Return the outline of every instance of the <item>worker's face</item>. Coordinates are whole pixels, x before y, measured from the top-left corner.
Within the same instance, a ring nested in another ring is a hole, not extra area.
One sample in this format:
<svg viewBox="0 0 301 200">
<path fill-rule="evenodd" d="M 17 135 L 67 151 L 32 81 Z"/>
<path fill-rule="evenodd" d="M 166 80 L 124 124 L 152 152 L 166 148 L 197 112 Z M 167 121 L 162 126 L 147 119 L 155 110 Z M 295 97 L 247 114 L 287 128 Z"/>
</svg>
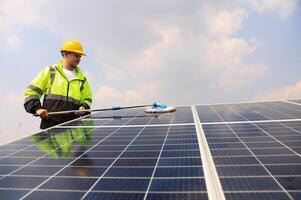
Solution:
<svg viewBox="0 0 301 200">
<path fill-rule="evenodd" d="M 66 61 L 72 66 L 75 68 L 80 62 L 81 60 L 81 56 L 82 56 L 81 54 L 73 53 L 69 52 L 71 53 L 67 53 L 65 57 Z"/>
</svg>

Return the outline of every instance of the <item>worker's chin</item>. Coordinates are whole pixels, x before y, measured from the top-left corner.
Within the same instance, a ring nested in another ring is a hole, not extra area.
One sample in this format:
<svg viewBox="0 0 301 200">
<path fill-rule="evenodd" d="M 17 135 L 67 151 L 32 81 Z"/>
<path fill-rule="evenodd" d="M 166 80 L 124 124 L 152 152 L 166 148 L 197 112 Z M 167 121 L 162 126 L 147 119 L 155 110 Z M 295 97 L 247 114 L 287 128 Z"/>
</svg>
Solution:
<svg viewBox="0 0 301 200">
<path fill-rule="evenodd" d="M 78 65 L 80 63 L 75 63 L 72 65 L 73 69 L 75 69 Z"/>
</svg>

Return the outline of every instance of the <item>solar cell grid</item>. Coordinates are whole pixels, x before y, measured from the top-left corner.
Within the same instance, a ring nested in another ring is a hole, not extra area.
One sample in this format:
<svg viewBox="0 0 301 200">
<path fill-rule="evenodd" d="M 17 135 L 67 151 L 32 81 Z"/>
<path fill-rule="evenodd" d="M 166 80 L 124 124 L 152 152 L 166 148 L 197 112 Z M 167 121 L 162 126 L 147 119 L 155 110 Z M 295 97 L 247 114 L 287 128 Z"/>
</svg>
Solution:
<svg viewBox="0 0 301 200">
<path fill-rule="evenodd" d="M 273 102 L 248 103 L 235 104 L 213 105 L 199 105 L 196 107 L 199 114 L 199 117 L 202 123 L 219 122 L 226 121 L 224 122 L 245 121 L 249 121 L 273 120 L 300 119 L 301 117 L 301 113 L 300 106 L 285 102 L 277 101 Z"/>
<path fill-rule="evenodd" d="M 243 118 L 231 109 L 226 105 L 213 105 L 211 106 L 215 113 L 216 112 L 220 118 L 224 121 L 244 121 L 244 118 Z"/>
<path fill-rule="evenodd" d="M 221 122 L 222 120 L 218 115 L 213 109 L 211 106 L 207 105 L 198 105 L 200 106 L 196 106 L 197 111 L 199 115 L 200 121 L 203 122 Z"/>
<path fill-rule="evenodd" d="M 295 167 L 288 168 L 282 172 L 281 177 L 279 177 L 279 173 L 276 173 L 279 168 L 283 169 L 286 166 L 276 164 L 284 164 L 285 162 L 276 163 L 280 160 L 283 161 L 285 155 L 298 155 L 288 146 L 282 142 L 284 136 L 294 136 L 297 131 L 285 124 L 277 122 L 272 123 L 259 123 L 255 124 L 251 123 L 237 124 L 228 124 L 228 129 L 230 129 L 237 138 L 239 138 L 241 143 L 229 143 L 232 145 L 228 145 L 221 141 L 224 138 L 220 138 L 219 143 L 209 143 L 210 149 L 217 166 L 217 170 L 219 174 L 225 194 L 227 198 L 234 198 L 234 194 L 237 196 L 242 191 L 246 194 L 245 192 L 255 190 L 257 195 L 270 190 L 277 191 L 277 193 L 281 193 L 285 199 L 289 199 L 293 198 L 290 193 L 287 192 L 290 184 L 297 186 L 294 190 L 298 190 L 298 183 L 289 176 L 292 174 L 300 176 L 300 172 L 296 168 L 301 168 L 300 161 L 294 160 L 298 163 Z M 214 130 L 219 130 L 226 129 L 224 125 L 207 125 L 203 126 L 206 137 L 210 135 L 214 134 Z M 227 153 L 223 152 L 224 155 L 220 156 L 216 153 L 220 151 L 216 149 L 221 149 L 231 153 L 233 149 L 239 150 L 238 155 L 229 155 L 232 156 L 239 156 L 238 158 L 232 157 L 230 162 Z M 246 176 L 262 178 L 260 183 L 252 183 L 253 180 L 249 178 L 245 178 Z M 245 182 L 249 185 L 256 184 L 261 186 L 258 188 L 244 188 Z M 252 164 L 253 169 L 249 170 L 251 166 L 244 166 L 239 164 L 245 164 L 241 159 L 243 158 L 248 164 Z M 266 141 L 260 140 L 263 135 L 273 138 Z M 248 157 L 242 157 L 246 153 L 246 149 L 252 154 Z M 254 141 L 244 141 L 243 137 L 248 138 L 252 137 Z M 245 148 L 238 147 L 238 144 L 244 144 Z M 259 185 L 268 180 L 270 181 L 265 184 Z M 251 156 L 256 158 L 251 162 Z M 266 159 L 273 161 L 272 165 Z M 292 160 L 298 157 L 294 157 L 289 161 L 293 162 Z M 271 188 L 273 184 L 278 187 Z M 273 159 L 277 155 L 277 160 Z M 280 140 L 276 137 L 281 136 Z M 254 195 L 255 200 L 258 196 Z M 230 177 L 232 179 L 226 179 Z"/>
<path fill-rule="evenodd" d="M 292 111 L 290 108 L 291 105 L 287 103 L 284 103 L 286 107 L 286 108 L 284 107 L 281 109 L 282 102 L 276 101 L 278 102 L 264 102 L 253 104 L 248 105 L 248 107 L 252 109 L 254 111 L 270 119 L 275 119 L 273 120 L 280 119 L 292 119 L 297 118 L 297 117 L 290 115 Z M 300 115 L 299 116 L 300 118 Z"/>
<path fill-rule="evenodd" d="M 199 131 L 195 127 L 196 122 L 191 106 L 180 106 L 175 113 L 162 114 L 157 116 L 146 114 L 140 109 L 100 112 L 91 115 L 56 127 L 0 147 L 0 197 L 6 199 L 47 199 L 49 194 L 57 199 L 207 199 L 214 199 L 207 187 L 216 187 L 207 183 L 208 179 L 202 162 L 203 154 L 200 149 Z M 299 199 L 301 192 L 301 156 L 301 105 L 297 105 L 298 101 L 294 99 L 293 103 L 283 101 L 210 105 L 196 105 L 197 114 L 200 119 L 203 133 L 212 159 L 226 199 Z"/>
<path fill-rule="evenodd" d="M 236 111 L 234 112 L 240 113 L 241 116 L 246 119 L 251 121 L 264 120 L 269 120 L 270 118 L 254 110 L 253 110 L 247 106 L 243 104 L 231 104 L 226 106 L 230 108 L 230 109 Z"/>
</svg>

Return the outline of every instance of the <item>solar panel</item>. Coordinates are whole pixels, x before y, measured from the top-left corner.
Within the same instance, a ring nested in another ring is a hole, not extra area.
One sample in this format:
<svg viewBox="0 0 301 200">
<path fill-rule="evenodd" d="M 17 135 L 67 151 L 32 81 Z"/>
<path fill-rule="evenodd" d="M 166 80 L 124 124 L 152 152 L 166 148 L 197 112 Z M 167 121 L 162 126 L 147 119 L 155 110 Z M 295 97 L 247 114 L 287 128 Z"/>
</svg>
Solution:
<svg viewBox="0 0 301 200">
<path fill-rule="evenodd" d="M 301 192 L 301 160 L 300 156 L 301 138 L 301 131 L 300 112 L 301 106 L 287 102 L 263 102 L 261 103 L 235 104 L 215 106 L 217 105 L 199 106 L 199 110 L 207 110 L 211 112 L 204 117 L 199 111 L 199 116 L 204 122 L 202 127 L 207 140 L 226 199 L 299 199 Z"/>
<path fill-rule="evenodd" d="M 0 147 L 0 193 L 1 199 L 299 199 L 301 195 L 301 108 L 297 100 L 285 101 L 183 106 L 178 107 L 176 112 L 158 115 L 145 113 L 140 109 L 100 112 L 68 122 Z"/>
</svg>

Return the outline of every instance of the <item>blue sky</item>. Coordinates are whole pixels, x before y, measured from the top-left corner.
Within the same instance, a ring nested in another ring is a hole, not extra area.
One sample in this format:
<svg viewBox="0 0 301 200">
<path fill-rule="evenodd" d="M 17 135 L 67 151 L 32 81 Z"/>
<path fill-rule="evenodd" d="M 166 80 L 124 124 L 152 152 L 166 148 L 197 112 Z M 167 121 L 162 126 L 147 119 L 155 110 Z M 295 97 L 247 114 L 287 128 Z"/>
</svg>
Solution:
<svg viewBox="0 0 301 200">
<path fill-rule="evenodd" d="M 93 108 L 116 105 L 129 105 L 149 103 L 158 101 L 167 104 L 191 104 L 242 101 L 248 101 L 301 98 L 300 66 L 301 60 L 301 5 L 299 0 L 256 0 L 252 1 L 240 0 L 227 1 L 215 0 L 168 0 L 164 1 L 154 0 L 114 0 L 110 1 L 48 0 L 0 0 L 0 50 L 1 56 L 0 65 L 3 70 L 0 89 L 2 95 L 0 107 L 2 113 L 0 123 L 0 140 L 9 140 L 27 135 L 38 130 L 39 119 L 35 119 L 23 111 L 23 90 L 44 66 L 55 63 L 60 59 L 59 47 L 65 39 L 76 39 L 81 40 L 88 55 L 82 59 L 80 67 L 86 73 L 92 87 L 94 95 Z"/>
</svg>

